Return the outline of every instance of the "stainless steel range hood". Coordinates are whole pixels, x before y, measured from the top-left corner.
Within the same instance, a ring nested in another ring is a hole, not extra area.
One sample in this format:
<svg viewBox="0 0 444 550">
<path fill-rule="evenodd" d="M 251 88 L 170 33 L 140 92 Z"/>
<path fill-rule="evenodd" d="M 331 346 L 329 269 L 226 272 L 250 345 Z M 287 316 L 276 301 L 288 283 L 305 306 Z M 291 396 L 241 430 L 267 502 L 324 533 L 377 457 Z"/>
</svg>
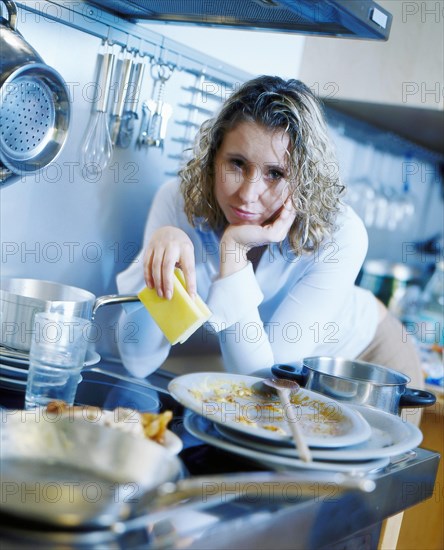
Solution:
<svg viewBox="0 0 444 550">
<path fill-rule="evenodd" d="M 378 40 L 388 40 L 392 15 L 372 0 L 93 0 L 89 2 L 126 19 L 135 20 L 156 21 L 236 28 L 336 37 Z"/>
</svg>

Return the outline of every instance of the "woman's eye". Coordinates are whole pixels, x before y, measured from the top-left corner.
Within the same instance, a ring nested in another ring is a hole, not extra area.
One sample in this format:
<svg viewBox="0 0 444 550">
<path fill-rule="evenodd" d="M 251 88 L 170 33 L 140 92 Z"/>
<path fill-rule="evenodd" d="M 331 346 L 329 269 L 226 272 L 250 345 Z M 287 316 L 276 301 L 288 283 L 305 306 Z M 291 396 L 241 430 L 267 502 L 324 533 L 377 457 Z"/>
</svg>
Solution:
<svg viewBox="0 0 444 550">
<path fill-rule="evenodd" d="M 284 178 L 284 174 L 281 171 L 273 169 L 268 171 L 268 178 L 272 181 L 277 182 Z"/>
<path fill-rule="evenodd" d="M 240 159 L 234 158 L 230 160 L 231 165 L 236 168 L 241 168 L 244 166 L 244 162 Z"/>
</svg>

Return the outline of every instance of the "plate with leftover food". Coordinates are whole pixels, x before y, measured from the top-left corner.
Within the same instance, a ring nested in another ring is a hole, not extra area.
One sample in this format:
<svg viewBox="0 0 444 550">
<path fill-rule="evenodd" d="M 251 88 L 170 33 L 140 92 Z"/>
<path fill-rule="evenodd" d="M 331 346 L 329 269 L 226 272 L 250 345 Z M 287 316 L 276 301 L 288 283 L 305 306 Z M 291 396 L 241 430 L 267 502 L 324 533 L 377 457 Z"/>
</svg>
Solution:
<svg viewBox="0 0 444 550">
<path fill-rule="evenodd" d="M 252 449 L 239 444 L 236 444 L 224 438 L 216 429 L 216 425 L 207 419 L 194 413 L 189 413 L 184 420 L 184 425 L 189 433 L 207 443 L 223 450 L 236 454 L 273 470 L 304 469 L 321 470 L 343 472 L 351 474 L 362 474 L 381 469 L 387 466 L 390 462 L 390 458 L 351 462 L 338 462 L 319 460 L 314 459 L 310 462 L 306 462 L 293 457 L 276 455 L 271 452 L 264 452 Z"/>
<path fill-rule="evenodd" d="M 45 412 L 45 416 L 55 421 L 59 418 L 66 418 L 84 421 L 108 427 L 130 433 L 137 437 L 147 438 L 163 446 L 172 454 L 179 454 L 183 447 L 183 444 L 180 438 L 166 427 L 172 419 L 172 412 L 168 410 L 160 413 L 142 412 L 129 408 L 123 407 L 119 407 L 113 410 L 107 410 L 94 406 L 83 405 L 69 406 L 64 401 L 53 401 L 47 404 Z"/>
<path fill-rule="evenodd" d="M 30 358 L 29 360 L 29 353 L 0 346 L 0 358 L 3 363 L 20 365 L 27 370 L 29 367 Z M 95 351 L 91 350 L 87 350 L 84 362 L 84 367 L 92 366 L 100 362 L 101 356 Z"/>
<path fill-rule="evenodd" d="M 0 363 L 0 376 L 4 376 L 6 378 L 10 378 L 20 380 L 26 384 L 28 373 L 28 371 L 21 368 L 14 367 L 6 364 Z"/>
<path fill-rule="evenodd" d="M 362 406 L 354 405 L 349 405 L 366 419 L 371 428 L 371 435 L 369 439 L 359 444 L 341 448 L 323 449 L 311 448 L 311 454 L 314 459 L 334 461 L 351 461 L 368 460 L 398 456 L 415 448 L 422 442 L 423 436 L 421 431 L 415 426 L 392 414 Z M 221 425 L 215 425 L 216 430 L 226 439 L 249 448 L 263 452 L 271 452 L 278 455 L 289 457 L 298 457 L 299 455 L 295 448 L 261 441 L 255 438 L 247 437 L 243 434 Z"/>
<path fill-rule="evenodd" d="M 177 377 L 169 383 L 168 390 L 175 399 L 187 408 L 213 422 L 261 440 L 289 445 L 293 445 L 287 421 L 287 413 L 274 390 L 264 387 L 261 378 L 227 373 L 202 373 L 198 372 Z M 291 392 L 290 401 L 296 410 L 296 416 L 309 447 L 329 448 L 355 445 L 369 439 L 372 432 L 369 424 L 359 413 L 347 406 L 315 392 L 301 388 L 296 392 Z"/>
</svg>

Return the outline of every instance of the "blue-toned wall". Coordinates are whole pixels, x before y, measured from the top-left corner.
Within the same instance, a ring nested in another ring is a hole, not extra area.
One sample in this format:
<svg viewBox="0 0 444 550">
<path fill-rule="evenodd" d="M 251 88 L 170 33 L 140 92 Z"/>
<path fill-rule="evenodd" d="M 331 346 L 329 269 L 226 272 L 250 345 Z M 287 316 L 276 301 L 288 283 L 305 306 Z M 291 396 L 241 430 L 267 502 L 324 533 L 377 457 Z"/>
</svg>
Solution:
<svg viewBox="0 0 444 550">
<path fill-rule="evenodd" d="M 186 106 L 193 98 L 187 89 L 200 83 L 195 76 L 185 71 L 176 70 L 166 85 L 164 99 L 173 106 L 173 115 L 170 121 L 164 151 L 153 148 L 140 150 L 135 147 L 135 138 L 129 149 L 115 149 L 110 166 L 95 180 L 85 178 L 80 159 L 80 151 L 93 104 L 89 95 L 95 75 L 100 39 L 21 8 L 18 19 L 18 28 L 25 38 L 41 55 L 47 63 L 59 71 L 68 84 L 72 102 L 72 119 L 67 143 L 58 159 L 42 171 L 0 191 L 1 276 L 38 278 L 77 286 L 89 290 L 97 296 L 116 292 L 115 275 L 129 264 L 140 246 L 146 215 L 156 189 L 177 170 L 181 151 L 187 144 L 182 141 L 188 135 L 184 121 L 199 123 L 209 115 L 201 113 L 192 118 Z M 343 179 L 352 189 L 362 177 L 399 195 L 402 189 L 403 175 L 407 168 L 405 156 L 409 151 L 413 154 L 408 170 L 415 211 L 414 216 L 407 226 L 400 225 L 394 229 L 369 227 L 370 241 L 369 257 L 428 264 L 432 260 L 408 253 L 410 242 L 427 238 L 442 230 L 442 185 L 436 157 L 397 138 L 367 125 L 329 110 L 328 114 L 333 138 L 336 144 Z M 102 327 L 102 337 L 97 350 L 105 355 L 115 355 L 114 328 L 119 306 L 112 306 L 99 311 L 97 319 Z M 227 87 L 211 85 L 217 97 L 211 100 L 207 98 L 204 106 L 212 112 L 231 91 Z M 141 101 L 150 98 L 154 82 L 147 71 L 142 88 Z M 382 152 L 369 162 L 368 145 Z M 233 68 L 233 80 L 240 75 Z"/>
</svg>

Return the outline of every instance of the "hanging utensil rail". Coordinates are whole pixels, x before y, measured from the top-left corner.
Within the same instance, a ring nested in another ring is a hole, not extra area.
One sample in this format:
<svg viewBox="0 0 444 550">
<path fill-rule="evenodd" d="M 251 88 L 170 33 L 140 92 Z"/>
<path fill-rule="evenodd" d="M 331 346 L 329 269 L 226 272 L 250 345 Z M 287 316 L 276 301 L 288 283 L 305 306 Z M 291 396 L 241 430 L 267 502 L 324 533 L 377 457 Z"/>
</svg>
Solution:
<svg viewBox="0 0 444 550">
<path fill-rule="evenodd" d="M 20 1 L 16 4 L 21 9 L 37 14 L 44 19 L 54 21 L 128 49 L 137 52 L 142 56 L 148 56 L 165 64 L 169 64 L 177 70 L 182 70 L 195 75 L 202 74 L 202 67 L 206 68 L 206 79 L 220 86 L 231 88 L 236 83 L 242 82 L 250 78 L 252 75 L 195 50 L 135 23 L 129 22 L 85 2 L 60 2 L 48 0 L 44 3 L 38 2 L 32 3 Z"/>
</svg>

